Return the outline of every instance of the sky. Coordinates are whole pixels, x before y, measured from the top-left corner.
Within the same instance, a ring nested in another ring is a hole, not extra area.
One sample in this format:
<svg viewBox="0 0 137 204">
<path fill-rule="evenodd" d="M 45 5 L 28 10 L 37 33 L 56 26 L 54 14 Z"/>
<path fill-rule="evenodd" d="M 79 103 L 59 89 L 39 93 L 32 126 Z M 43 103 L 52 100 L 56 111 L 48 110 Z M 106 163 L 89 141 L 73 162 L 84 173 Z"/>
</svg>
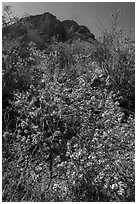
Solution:
<svg viewBox="0 0 137 204">
<path fill-rule="evenodd" d="M 119 18 L 119 28 L 123 30 L 125 37 L 129 37 L 129 35 L 134 39 L 135 33 L 134 35 L 134 30 L 131 34 L 130 29 L 135 29 L 135 3 L 133 2 L 3 2 L 3 4 L 10 5 L 14 14 L 18 16 L 22 16 L 26 14 L 32 15 L 41 14 L 45 12 L 49 12 L 54 15 L 60 20 L 73 20 L 77 22 L 78 24 L 87 26 L 93 34 L 97 37 L 99 37 L 104 29 L 109 29 L 111 24 L 111 14 L 115 14 L 119 8 L 122 13 L 122 14 Z"/>
</svg>

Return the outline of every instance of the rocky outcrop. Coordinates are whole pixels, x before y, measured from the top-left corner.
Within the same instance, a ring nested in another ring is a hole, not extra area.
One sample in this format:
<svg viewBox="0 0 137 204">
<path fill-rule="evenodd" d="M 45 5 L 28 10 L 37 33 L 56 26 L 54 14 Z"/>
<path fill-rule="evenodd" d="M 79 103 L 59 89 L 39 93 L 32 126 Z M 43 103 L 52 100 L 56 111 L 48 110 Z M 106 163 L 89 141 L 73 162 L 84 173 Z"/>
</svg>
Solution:
<svg viewBox="0 0 137 204">
<path fill-rule="evenodd" d="M 52 43 L 53 38 L 57 40 L 58 41 L 66 42 L 67 41 L 72 41 L 76 39 L 78 39 L 90 42 L 96 41 L 94 34 L 90 32 L 90 30 L 85 26 L 78 25 L 75 21 L 71 20 L 60 21 L 55 16 L 48 12 L 47 12 L 40 15 L 30 16 L 21 19 L 16 23 L 5 28 L 3 28 L 3 36 L 7 36 L 11 38 L 15 38 L 21 42 L 27 43 L 31 41 L 35 43 L 38 47 L 43 49 L 47 45 Z"/>
</svg>

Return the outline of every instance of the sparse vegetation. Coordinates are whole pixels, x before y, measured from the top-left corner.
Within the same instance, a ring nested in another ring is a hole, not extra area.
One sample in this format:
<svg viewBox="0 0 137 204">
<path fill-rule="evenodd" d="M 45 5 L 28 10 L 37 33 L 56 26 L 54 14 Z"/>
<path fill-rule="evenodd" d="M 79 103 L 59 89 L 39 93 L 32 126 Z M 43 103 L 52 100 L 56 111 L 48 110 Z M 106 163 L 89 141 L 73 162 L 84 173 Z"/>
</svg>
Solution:
<svg viewBox="0 0 137 204">
<path fill-rule="evenodd" d="M 113 201 L 118 202 L 131 202 L 135 201 L 135 183 L 134 148 L 135 135 L 134 130 L 135 126 L 134 122 L 135 102 L 135 54 L 134 45 L 129 38 L 126 43 L 122 37 L 122 33 L 117 33 L 117 13 L 113 19 L 112 30 L 105 33 L 97 47 L 93 49 L 93 45 L 83 41 L 75 40 L 72 42 L 58 42 L 53 38 L 53 44 L 45 50 L 40 50 L 32 43 L 24 44 L 19 43 L 15 40 L 3 36 L 3 99 L 3 114 L 2 157 L 3 201 L 8 202 L 40 202 L 47 202 L 51 201 L 66 202 L 109 202 Z"/>
</svg>

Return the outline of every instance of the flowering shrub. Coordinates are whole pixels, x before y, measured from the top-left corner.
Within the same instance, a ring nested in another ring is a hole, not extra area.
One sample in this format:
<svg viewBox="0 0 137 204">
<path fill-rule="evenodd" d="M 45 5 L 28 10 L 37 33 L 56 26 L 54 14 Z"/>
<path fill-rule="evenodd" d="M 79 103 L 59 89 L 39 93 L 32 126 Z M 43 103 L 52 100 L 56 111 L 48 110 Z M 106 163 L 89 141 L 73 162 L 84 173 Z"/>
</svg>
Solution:
<svg viewBox="0 0 137 204">
<path fill-rule="evenodd" d="M 67 201 L 71 202 L 80 201 L 94 202 L 113 201 L 122 202 L 134 201 L 135 197 L 134 193 L 135 189 L 134 154 L 134 117 L 133 110 L 130 112 L 126 120 L 122 120 L 125 118 L 125 110 L 121 107 L 119 98 L 125 99 L 122 91 L 124 80 L 129 82 L 127 92 L 130 93 L 134 83 L 132 79 L 132 71 L 127 69 L 134 67 L 134 59 L 132 50 L 122 47 L 119 53 L 116 49 L 112 59 L 112 51 L 110 42 L 110 38 L 105 36 L 109 43 L 105 45 L 108 50 L 108 54 L 111 58 L 104 57 L 104 43 L 99 51 L 102 55 L 97 55 L 92 46 L 87 46 L 81 42 L 76 41 L 71 44 L 67 43 L 57 43 L 51 46 L 48 51 L 40 51 L 31 44 L 23 50 L 20 46 L 9 51 L 5 48 L 8 60 L 8 65 L 3 74 L 3 78 L 4 88 L 10 88 L 11 95 L 5 99 L 8 101 L 3 112 L 3 173 L 3 201 L 30 201 L 56 202 Z M 118 66 L 121 53 L 125 53 L 129 64 Z M 117 73 L 123 74 L 121 80 L 116 85 Z M 8 80 L 6 81 L 8 75 L 13 85 L 11 88 Z M 19 80 L 23 80 L 24 88 L 22 84 Z M 115 69 L 120 72 L 115 73 Z M 11 67 L 10 71 L 7 67 Z"/>
<path fill-rule="evenodd" d="M 104 33 L 101 39 L 100 40 L 101 43 L 92 55 L 93 55 L 109 77 L 109 81 L 111 90 L 113 90 L 116 95 L 116 99 L 120 102 L 121 107 L 127 109 L 132 112 L 134 112 L 135 108 L 135 91 L 134 87 L 135 81 L 135 42 L 129 38 L 124 38 L 121 29 L 118 29 L 119 15 L 120 17 L 121 13 L 119 10 L 115 15 L 112 15 L 112 26 L 110 30 L 110 32 L 106 31 Z"/>
</svg>

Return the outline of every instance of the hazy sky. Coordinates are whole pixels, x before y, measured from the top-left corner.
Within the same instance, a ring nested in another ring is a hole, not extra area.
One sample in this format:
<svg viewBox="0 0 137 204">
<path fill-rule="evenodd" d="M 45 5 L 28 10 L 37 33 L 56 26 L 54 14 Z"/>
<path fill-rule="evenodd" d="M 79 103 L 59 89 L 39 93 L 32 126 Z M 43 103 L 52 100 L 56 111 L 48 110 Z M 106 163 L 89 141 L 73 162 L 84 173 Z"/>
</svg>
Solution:
<svg viewBox="0 0 137 204">
<path fill-rule="evenodd" d="M 128 36 L 130 28 L 135 28 L 135 3 L 133 2 L 8 2 L 2 3 L 5 4 L 12 6 L 12 10 L 16 15 L 21 16 L 27 13 L 31 15 L 41 14 L 45 12 L 49 12 L 56 16 L 59 20 L 62 20 L 71 19 L 75 20 L 78 24 L 87 26 L 93 34 L 97 37 L 100 35 L 101 30 L 102 26 L 106 28 L 110 25 L 111 19 L 111 14 L 116 12 L 119 8 L 120 9 L 122 13 L 121 17 L 119 19 L 120 23 L 119 24 L 119 28 L 123 29 L 126 36 Z M 134 38 L 134 31 L 132 35 Z"/>
</svg>

